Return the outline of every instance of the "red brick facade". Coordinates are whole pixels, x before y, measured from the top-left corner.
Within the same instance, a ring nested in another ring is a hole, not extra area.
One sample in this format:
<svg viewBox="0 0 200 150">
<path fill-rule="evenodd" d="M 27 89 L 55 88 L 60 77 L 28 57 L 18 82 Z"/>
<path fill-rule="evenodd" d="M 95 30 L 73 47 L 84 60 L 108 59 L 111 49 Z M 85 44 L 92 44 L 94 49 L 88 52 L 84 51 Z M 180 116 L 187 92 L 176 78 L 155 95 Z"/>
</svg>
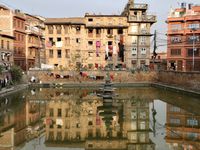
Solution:
<svg viewBox="0 0 200 150">
<path fill-rule="evenodd" d="M 167 60 L 168 69 L 172 70 L 183 71 L 200 71 L 200 6 L 195 6 L 187 8 L 184 7 L 176 9 L 173 11 L 171 11 L 171 13 L 167 20 L 168 28 L 168 33 L 167 31 L 168 39 Z"/>
</svg>

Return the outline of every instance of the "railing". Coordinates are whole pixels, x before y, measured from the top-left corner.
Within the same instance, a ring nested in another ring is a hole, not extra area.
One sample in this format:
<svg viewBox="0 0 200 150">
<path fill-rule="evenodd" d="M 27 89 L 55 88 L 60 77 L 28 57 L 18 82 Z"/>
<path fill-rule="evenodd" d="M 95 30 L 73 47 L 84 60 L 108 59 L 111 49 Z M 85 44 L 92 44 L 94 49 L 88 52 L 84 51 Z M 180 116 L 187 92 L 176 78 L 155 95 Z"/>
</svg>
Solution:
<svg viewBox="0 0 200 150">
<path fill-rule="evenodd" d="M 156 16 L 152 15 L 145 15 L 139 16 L 135 16 L 131 15 L 133 16 L 130 15 L 129 17 L 129 21 L 133 21 L 144 22 L 156 22 Z"/>
<path fill-rule="evenodd" d="M 133 6 L 129 8 L 136 9 L 148 9 L 148 5 L 147 4 L 143 4 L 135 3 L 134 6 Z"/>
</svg>

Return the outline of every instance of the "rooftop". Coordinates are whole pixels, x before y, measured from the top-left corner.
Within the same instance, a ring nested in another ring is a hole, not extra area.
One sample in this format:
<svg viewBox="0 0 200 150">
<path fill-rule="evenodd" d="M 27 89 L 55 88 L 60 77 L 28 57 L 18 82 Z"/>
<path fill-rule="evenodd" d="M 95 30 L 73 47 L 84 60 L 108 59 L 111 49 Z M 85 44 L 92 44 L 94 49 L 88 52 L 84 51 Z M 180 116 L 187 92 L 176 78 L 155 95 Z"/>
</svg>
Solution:
<svg viewBox="0 0 200 150">
<path fill-rule="evenodd" d="M 85 19 L 82 17 L 75 17 L 73 18 L 46 18 L 45 23 L 46 24 L 85 24 Z"/>
</svg>

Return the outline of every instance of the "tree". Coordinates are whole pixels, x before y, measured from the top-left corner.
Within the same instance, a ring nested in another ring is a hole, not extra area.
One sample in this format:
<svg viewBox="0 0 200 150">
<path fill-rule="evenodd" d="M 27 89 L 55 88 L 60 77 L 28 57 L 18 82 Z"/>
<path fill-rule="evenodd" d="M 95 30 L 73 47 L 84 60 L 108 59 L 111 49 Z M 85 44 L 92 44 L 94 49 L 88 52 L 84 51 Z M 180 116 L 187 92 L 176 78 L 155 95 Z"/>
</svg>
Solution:
<svg viewBox="0 0 200 150">
<path fill-rule="evenodd" d="M 11 75 L 13 82 L 20 82 L 22 78 L 23 75 L 22 70 L 20 67 L 16 66 L 12 66 L 10 70 Z"/>
</svg>

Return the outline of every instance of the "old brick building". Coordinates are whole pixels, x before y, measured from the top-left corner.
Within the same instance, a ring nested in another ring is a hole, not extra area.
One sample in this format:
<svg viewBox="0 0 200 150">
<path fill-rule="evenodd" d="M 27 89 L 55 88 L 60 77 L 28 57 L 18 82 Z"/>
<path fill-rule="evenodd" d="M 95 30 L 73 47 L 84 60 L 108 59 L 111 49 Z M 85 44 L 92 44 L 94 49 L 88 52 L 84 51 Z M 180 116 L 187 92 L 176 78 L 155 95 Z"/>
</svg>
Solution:
<svg viewBox="0 0 200 150">
<path fill-rule="evenodd" d="M 41 63 L 44 63 L 45 55 L 43 54 L 44 52 L 44 18 L 38 16 L 34 16 L 29 14 L 25 14 L 26 18 L 25 26 L 26 36 L 26 70 L 30 69 L 28 68 L 40 67 Z"/>
<path fill-rule="evenodd" d="M 171 10 L 170 14 L 167 20 L 168 28 L 168 33 L 167 31 L 168 39 L 167 60 L 168 64 L 168 68 L 171 69 L 181 71 L 200 71 L 200 6 L 193 6 L 189 4 L 187 9 L 185 3 L 182 3 L 182 7 L 174 10 Z"/>
<path fill-rule="evenodd" d="M 99 15 L 86 13 L 84 17 L 74 18 L 47 18 L 45 22 L 46 28 L 46 49 L 47 64 L 54 65 L 55 67 L 62 68 L 70 69 L 75 67 L 80 66 L 93 69 L 101 67 L 120 68 L 129 68 L 129 69 L 142 67 L 144 66 L 148 66 L 150 61 L 150 28 L 152 24 L 156 22 L 156 17 L 151 15 L 147 15 L 147 11 L 148 7 L 147 4 L 135 4 L 133 0 L 129 0 L 123 12 L 119 15 Z"/>
</svg>

